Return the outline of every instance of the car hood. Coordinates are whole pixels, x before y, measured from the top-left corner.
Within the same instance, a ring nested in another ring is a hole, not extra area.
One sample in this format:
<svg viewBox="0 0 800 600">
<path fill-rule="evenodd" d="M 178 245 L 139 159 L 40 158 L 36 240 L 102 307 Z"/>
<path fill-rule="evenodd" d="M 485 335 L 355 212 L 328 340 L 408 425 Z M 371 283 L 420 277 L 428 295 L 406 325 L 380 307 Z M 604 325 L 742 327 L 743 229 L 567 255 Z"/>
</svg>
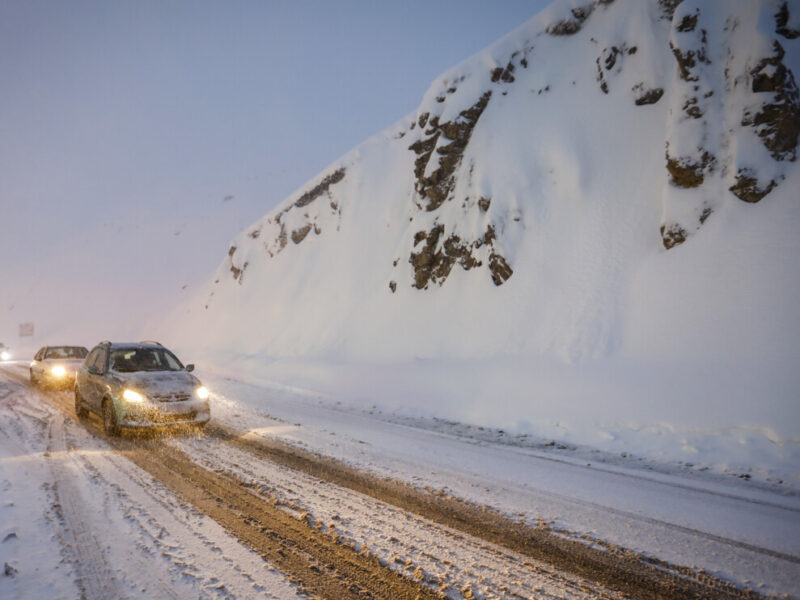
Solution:
<svg viewBox="0 0 800 600">
<path fill-rule="evenodd" d="M 140 371 L 131 373 L 115 373 L 116 379 L 124 386 L 147 395 L 156 395 L 186 393 L 192 394 L 200 384 L 198 379 L 186 371 Z"/>
</svg>

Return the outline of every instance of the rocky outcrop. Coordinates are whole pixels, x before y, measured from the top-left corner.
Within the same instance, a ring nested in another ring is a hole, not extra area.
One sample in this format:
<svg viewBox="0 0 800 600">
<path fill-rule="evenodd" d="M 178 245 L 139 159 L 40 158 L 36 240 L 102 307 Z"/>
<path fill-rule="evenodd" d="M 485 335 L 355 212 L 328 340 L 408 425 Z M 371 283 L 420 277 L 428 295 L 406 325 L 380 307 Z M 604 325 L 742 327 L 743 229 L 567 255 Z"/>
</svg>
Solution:
<svg viewBox="0 0 800 600">
<path fill-rule="evenodd" d="M 648 105 L 657 103 L 662 97 L 664 93 L 663 88 L 654 88 L 646 89 L 643 83 L 641 83 L 631 88 L 635 95 L 635 104 L 638 106 Z"/>
<path fill-rule="evenodd" d="M 742 200 L 749 203 L 757 203 L 774 189 L 777 184 L 774 180 L 770 180 L 764 187 L 760 184 L 756 175 L 752 170 L 744 169 L 740 169 L 736 175 L 736 183 L 728 189 L 737 197 Z"/>
<path fill-rule="evenodd" d="M 495 285 L 500 286 L 513 275 L 513 271 L 502 255 L 492 252 L 489 258 L 489 267 L 492 279 Z"/>
<path fill-rule="evenodd" d="M 666 140 L 665 162 L 670 188 L 664 191 L 664 214 L 660 228 L 661 240 L 667 250 L 686 242 L 689 236 L 701 227 L 713 210 L 703 205 L 702 194 L 681 199 L 685 191 L 701 189 L 710 178 L 719 175 L 720 160 L 717 154 L 720 133 L 717 124 L 718 116 L 723 107 L 714 93 L 721 80 L 722 65 L 713 64 L 709 47 L 709 37 L 720 34 L 717 30 L 709 32 L 702 25 L 701 2 L 685 2 L 672 7 L 672 27 L 669 46 L 676 68 L 670 94 L 669 127 L 671 131 Z M 691 209 L 687 203 L 695 205 Z"/>
<path fill-rule="evenodd" d="M 673 185 L 682 188 L 694 188 L 703 184 L 707 172 L 713 170 L 715 161 L 714 157 L 708 152 L 704 152 L 702 156 L 697 159 L 690 157 L 677 158 L 670 156 L 668 145 L 666 156 L 666 166 L 670 176 L 670 180 Z"/>
<path fill-rule="evenodd" d="M 494 284 L 500 286 L 512 276 L 513 270 L 496 245 L 496 234 L 489 215 L 492 199 L 481 195 L 477 200 L 465 198 L 459 203 L 464 212 L 477 211 L 485 223 L 483 232 L 473 239 L 449 232 L 453 227 L 450 217 L 438 216 L 432 225 L 416 232 L 408 260 L 413 272 L 412 288 L 427 289 L 432 282 L 442 286 L 456 265 L 467 271 L 482 267 L 486 268 Z M 421 136 L 407 148 L 416 154 L 414 165 L 414 177 L 417 209 L 423 214 L 439 211 L 447 200 L 452 200 L 456 182 L 459 177 L 469 177 L 473 167 L 460 168 L 471 137 L 493 94 L 492 89 L 484 91 L 470 106 L 459 113 L 457 118 L 444 122 L 438 116 L 424 111 L 411 126 L 412 131 L 416 126 L 423 130 Z M 513 84 L 516 80 L 514 74 L 518 68 L 528 68 L 527 54 L 532 48 L 526 48 L 512 53 L 505 66 L 494 67 L 489 73 L 489 82 L 498 85 Z M 457 90 L 452 87 L 436 97 L 436 101 Z M 389 286 L 392 292 L 396 291 L 396 287 Z"/>
<path fill-rule="evenodd" d="M 676 8 L 680 5 L 683 0 L 658 0 L 658 4 L 662 12 L 663 18 L 671 21 L 675 12 Z"/>
<path fill-rule="evenodd" d="M 237 267 L 234 263 L 234 256 L 237 250 L 237 246 L 230 246 L 228 254 L 229 267 L 234 279 L 241 285 L 244 272 L 249 264 L 245 261 L 241 267 Z"/>
<path fill-rule="evenodd" d="M 302 207 L 306 206 L 327 192 L 331 186 L 342 181 L 345 175 L 345 169 L 341 168 L 324 177 L 322 181 L 311 189 L 303 193 L 293 204 L 294 207 Z M 284 212 L 288 212 L 291 208 L 287 208 Z"/>
<path fill-rule="evenodd" d="M 300 244 L 305 238 L 312 228 L 312 224 L 307 224 L 291 232 L 291 237 L 292 241 L 296 244 Z"/>
<path fill-rule="evenodd" d="M 675 246 L 685 242 L 688 234 L 679 224 L 673 224 L 668 226 L 664 225 L 661 226 L 660 231 L 664 247 L 668 250 Z"/>
<path fill-rule="evenodd" d="M 638 48 L 635 46 L 629 48 L 623 43 L 618 46 L 616 45 L 604 48 L 596 60 L 597 76 L 596 78 L 600 85 L 601 91 L 605 94 L 609 94 L 609 79 L 612 74 L 619 74 L 622 70 L 622 63 L 625 56 L 636 54 Z"/>
<path fill-rule="evenodd" d="M 492 280 L 498 287 L 511 277 L 513 271 L 502 255 L 495 251 L 496 234 L 494 229 L 490 224 L 481 238 L 471 242 L 465 242 L 458 235 L 452 234 L 446 237 L 444 225 L 438 224 L 428 231 L 420 231 L 415 234 L 414 247 L 420 249 L 411 253 L 409 261 L 414 271 L 414 287 L 418 289 L 427 289 L 429 283 L 443 283 L 449 275 L 453 267 L 457 264 L 467 271 L 483 265 L 480 255 L 488 257 L 488 265 Z"/>
<path fill-rule="evenodd" d="M 758 61 L 755 67 L 749 72 L 750 90 L 756 101 L 742 114 L 741 125 L 752 129 L 760 140 L 771 159 L 777 163 L 794 162 L 797 157 L 798 139 L 800 135 L 800 95 L 793 73 L 784 63 L 785 51 L 779 41 L 773 40 L 772 54 Z M 757 167 L 745 164 L 737 167 L 734 183 L 729 187 L 729 191 L 740 200 L 750 203 L 758 203 L 778 186 L 784 177 L 780 169 Z M 788 19 L 788 8 L 785 3 L 776 17 L 778 33 L 792 34 L 785 30 Z"/>
<path fill-rule="evenodd" d="M 323 177 L 319 183 L 304 192 L 281 210 L 277 211 L 272 217 L 268 217 L 262 226 L 249 232 L 249 236 L 254 239 L 265 237 L 263 246 L 269 256 L 274 257 L 281 253 L 287 246 L 289 239 L 296 245 L 302 243 L 312 231 L 317 235 L 322 234 L 322 228 L 318 221 L 322 214 L 339 215 L 339 204 L 332 196 L 332 188 L 345 179 L 346 168 L 341 167 Z M 323 197 L 328 197 L 329 201 L 325 204 L 317 206 L 317 201 Z M 267 238 L 264 234 L 264 230 L 271 230 L 274 234 Z"/>
<path fill-rule="evenodd" d="M 428 127 L 423 137 L 408 147 L 417 155 L 414 169 L 416 193 L 424 199 L 426 211 L 435 211 L 448 197 L 455 183 L 454 174 L 463 156 L 473 130 L 489 102 L 492 92 L 487 90 L 470 108 L 463 110 L 455 120 L 440 124 L 438 116 L 431 117 L 427 112 L 419 117 L 419 127 Z M 433 158 L 436 168 L 427 172 Z"/>
<path fill-rule="evenodd" d="M 556 22 L 547 27 L 546 32 L 551 35 L 558 36 L 573 35 L 579 32 L 584 22 L 588 19 L 592 12 L 594 7 L 591 3 L 581 7 L 572 8 L 570 18 L 563 19 Z"/>
<path fill-rule="evenodd" d="M 773 45 L 774 52 L 772 56 L 762 59 L 751 72 L 753 93 L 765 96 L 755 114 L 750 110 L 743 116 L 742 125 L 753 127 L 772 157 L 778 161 L 794 161 L 800 132 L 800 96 L 793 74 L 783 62 L 785 51 L 779 42 L 775 41 Z"/>
<path fill-rule="evenodd" d="M 776 33 L 787 39 L 793 40 L 800 37 L 800 29 L 789 27 L 790 15 L 788 4 L 787 2 L 783 2 L 775 15 Z"/>
<path fill-rule="evenodd" d="M 505 68 L 499 67 L 494 68 L 491 73 L 491 81 L 495 83 L 501 81 L 507 83 L 513 83 L 515 80 L 513 73 L 515 69 L 515 64 L 510 60 Z"/>
</svg>

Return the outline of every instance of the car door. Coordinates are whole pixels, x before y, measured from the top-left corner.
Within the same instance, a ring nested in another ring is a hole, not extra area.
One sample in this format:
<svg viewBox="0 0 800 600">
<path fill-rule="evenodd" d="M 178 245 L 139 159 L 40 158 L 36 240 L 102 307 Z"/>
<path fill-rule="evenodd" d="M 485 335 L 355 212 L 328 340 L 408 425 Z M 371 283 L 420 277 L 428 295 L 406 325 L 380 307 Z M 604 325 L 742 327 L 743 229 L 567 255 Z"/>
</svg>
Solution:
<svg viewBox="0 0 800 600">
<path fill-rule="evenodd" d="M 94 412 L 100 414 L 102 399 L 105 388 L 105 380 L 107 357 L 108 353 L 106 348 L 99 346 L 91 351 L 80 371 L 80 376 L 82 380 L 80 387 L 81 392 L 88 407 Z"/>
<path fill-rule="evenodd" d="M 88 368 L 95 360 L 100 350 L 98 346 L 91 350 L 78 369 L 76 376 L 76 389 L 82 397 L 85 404 L 89 407 L 94 407 L 91 385 L 89 378 Z"/>
<path fill-rule="evenodd" d="M 34 357 L 34 362 L 31 367 L 32 375 L 36 378 L 41 379 L 44 373 L 43 367 L 42 360 L 46 351 L 46 347 L 41 347 Z"/>
</svg>

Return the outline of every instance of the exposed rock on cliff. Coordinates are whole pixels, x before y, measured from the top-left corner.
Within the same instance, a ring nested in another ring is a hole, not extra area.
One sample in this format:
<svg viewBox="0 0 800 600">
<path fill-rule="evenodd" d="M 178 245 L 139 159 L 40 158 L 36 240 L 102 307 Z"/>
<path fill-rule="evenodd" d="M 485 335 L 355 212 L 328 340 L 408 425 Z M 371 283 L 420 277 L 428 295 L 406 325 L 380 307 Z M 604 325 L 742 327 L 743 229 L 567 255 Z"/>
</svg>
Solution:
<svg viewBox="0 0 800 600">
<path fill-rule="evenodd" d="M 418 156 L 415 162 L 416 192 L 427 201 L 425 208 L 429 211 L 437 210 L 448 197 L 454 184 L 454 173 L 461 160 L 473 130 L 489 102 L 492 92 L 487 90 L 473 106 L 460 112 L 458 118 L 444 123 L 439 123 L 439 118 L 435 116 L 429 120 L 429 114 L 421 115 L 419 122 L 421 127 L 430 126 L 424 133 L 423 137 L 408 148 Z"/>
<path fill-rule="evenodd" d="M 774 159 L 780 161 L 787 160 L 794 161 L 800 132 L 800 96 L 793 74 L 783 62 L 785 51 L 777 39 L 773 44 L 774 55 L 761 60 L 751 72 L 753 92 L 766 97 L 754 114 L 750 111 L 746 112 L 742 120 L 742 125 L 753 127 Z"/>
</svg>

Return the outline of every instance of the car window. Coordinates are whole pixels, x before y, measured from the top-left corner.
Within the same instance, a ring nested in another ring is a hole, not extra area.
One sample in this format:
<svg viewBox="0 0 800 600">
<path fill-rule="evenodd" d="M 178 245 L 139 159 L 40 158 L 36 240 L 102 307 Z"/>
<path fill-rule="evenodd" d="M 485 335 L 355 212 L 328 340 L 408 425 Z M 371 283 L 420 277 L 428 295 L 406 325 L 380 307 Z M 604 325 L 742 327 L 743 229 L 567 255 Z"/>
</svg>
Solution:
<svg viewBox="0 0 800 600">
<path fill-rule="evenodd" d="M 86 349 L 82 347 L 70 346 L 60 347 L 62 358 L 77 359 L 81 359 L 86 357 L 87 353 Z"/>
<path fill-rule="evenodd" d="M 91 366 L 95 366 L 100 372 L 104 372 L 106 367 L 106 360 L 107 354 L 104 348 L 100 347 L 102 348 L 97 348 L 97 354 L 92 361 L 88 363 Z"/>
<path fill-rule="evenodd" d="M 118 372 L 157 371 L 180 371 L 183 367 L 179 360 L 170 352 L 162 348 L 140 348 L 125 348 L 112 350 L 110 363 L 112 369 Z"/>
<path fill-rule="evenodd" d="M 84 363 L 87 367 L 93 364 L 98 352 L 99 352 L 99 348 L 94 348 L 89 354 L 85 360 Z"/>
<path fill-rule="evenodd" d="M 45 347 L 43 347 L 38 350 L 34 358 L 37 361 L 41 361 L 45 350 Z"/>
<path fill-rule="evenodd" d="M 177 358 L 170 352 L 164 349 L 164 357 L 167 365 L 169 366 L 169 370 L 179 370 L 183 369 L 183 366 Z"/>
<path fill-rule="evenodd" d="M 52 359 L 61 359 L 84 358 L 87 353 L 86 349 L 82 347 L 60 346 L 56 346 L 54 347 L 48 347 L 45 354 L 45 358 Z"/>
</svg>

